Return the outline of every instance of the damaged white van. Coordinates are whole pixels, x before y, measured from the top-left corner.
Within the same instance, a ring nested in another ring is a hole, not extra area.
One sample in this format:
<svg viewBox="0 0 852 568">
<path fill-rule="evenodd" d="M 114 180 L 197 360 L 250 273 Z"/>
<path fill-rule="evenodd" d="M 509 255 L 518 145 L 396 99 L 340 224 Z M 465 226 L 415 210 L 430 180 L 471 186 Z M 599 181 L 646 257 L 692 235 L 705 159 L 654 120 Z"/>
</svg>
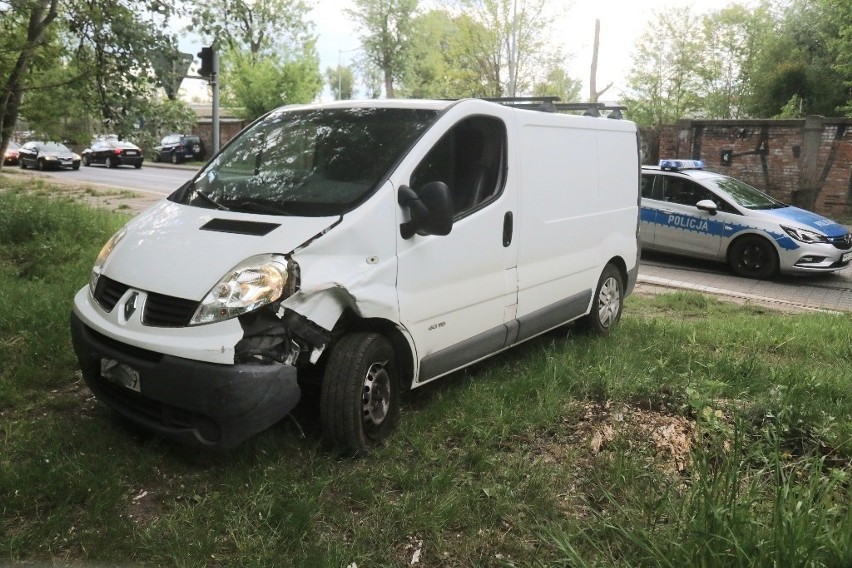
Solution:
<svg viewBox="0 0 852 568">
<path fill-rule="evenodd" d="M 322 433 L 332 444 L 357 453 L 387 437 L 398 419 L 401 394 L 581 317 L 594 331 L 604 334 L 620 319 L 623 299 L 633 289 L 637 273 L 640 170 L 636 126 L 631 122 L 522 109 L 508 104 L 469 99 L 457 101 L 382 100 L 285 107 L 271 112 L 248 127 L 183 187 L 127 224 L 102 248 L 87 285 L 75 296 L 71 324 L 73 344 L 85 378 L 95 396 L 129 420 L 181 442 L 204 447 L 230 448 L 281 420 L 296 406 L 305 385 L 319 384 Z"/>
</svg>

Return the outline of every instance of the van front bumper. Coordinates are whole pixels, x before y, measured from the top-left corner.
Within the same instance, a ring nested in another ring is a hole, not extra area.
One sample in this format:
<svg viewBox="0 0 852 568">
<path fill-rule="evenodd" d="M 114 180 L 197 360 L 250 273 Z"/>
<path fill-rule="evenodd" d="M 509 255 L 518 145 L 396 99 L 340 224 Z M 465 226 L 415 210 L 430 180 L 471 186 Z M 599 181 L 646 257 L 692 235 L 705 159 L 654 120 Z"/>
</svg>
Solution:
<svg viewBox="0 0 852 568">
<path fill-rule="evenodd" d="M 191 446 L 222 449 L 233 448 L 249 437 L 273 425 L 287 415 L 297 404 L 301 395 L 295 367 L 285 365 L 225 365 L 191 360 L 128 346 L 97 332 L 86 325 L 76 314 L 71 313 L 72 342 L 86 382 L 97 398 L 129 420 L 166 437 Z"/>
</svg>

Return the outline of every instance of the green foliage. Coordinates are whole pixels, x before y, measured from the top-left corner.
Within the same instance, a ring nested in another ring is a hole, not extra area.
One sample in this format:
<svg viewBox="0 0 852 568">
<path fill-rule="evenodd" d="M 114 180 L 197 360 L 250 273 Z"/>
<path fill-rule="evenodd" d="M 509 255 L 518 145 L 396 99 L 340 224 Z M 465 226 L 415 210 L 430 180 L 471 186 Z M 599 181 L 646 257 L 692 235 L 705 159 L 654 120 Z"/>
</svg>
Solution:
<svg viewBox="0 0 852 568">
<path fill-rule="evenodd" d="M 334 68 L 330 67 L 326 68 L 326 81 L 330 89 L 335 100 L 345 100 L 352 99 L 356 92 L 355 85 L 355 75 L 351 67 L 338 65 Z"/>
<path fill-rule="evenodd" d="M 272 56 L 262 56 L 254 58 L 247 54 L 239 52 L 229 52 L 221 74 L 225 88 L 225 98 L 228 103 L 243 110 L 244 118 L 253 119 L 283 104 L 311 102 L 321 91 L 323 82 L 319 70 L 319 62 L 311 43 L 305 53 L 294 55 L 286 60 Z"/>
<path fill-rule="evenodd" d="M 687 9 L 656 12 L 648 28 L 642 36 L 633 56 L 633 67 L 628 77 L 629 94 L 625 96 L 630 118 L 640 124 L 650 126 L 673 123 L 680 118 L 693 115 L 700 107 L 697 71 L 700 65 L 700 21 Z"/>
<path fill-rule="evenodd" d="M 411 66 L 411 55 L 410 42 L 415 13 L 418 7 L 418 0 L 353 0 L 354 8 L 345 11 L 354 20 L 361 33 L 361 39 L 364 58 L 367 64 L 379 69 L 383 75 L 385 93 L 388 98 L 394 98 L 396 85 L 404 82 Z"/>
</svg>

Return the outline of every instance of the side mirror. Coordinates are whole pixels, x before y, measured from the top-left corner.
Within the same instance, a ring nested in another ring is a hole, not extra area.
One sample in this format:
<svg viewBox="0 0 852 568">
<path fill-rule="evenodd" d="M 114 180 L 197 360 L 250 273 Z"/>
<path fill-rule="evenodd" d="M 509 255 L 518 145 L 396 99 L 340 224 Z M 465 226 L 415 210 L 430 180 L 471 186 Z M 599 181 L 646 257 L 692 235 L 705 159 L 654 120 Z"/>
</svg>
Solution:
<svg viewBox="0 0 852 568">
<path fill-rule="evenodd" d="M 453 208 L 447 185 L 442 182 L 429 182 L 417 191 L 407 186 L 400 186 L 398 193 L 398 202 L 400 206 L 409 208 L 410 220 L 400 225 L 400 232 L 403 239 L 409 239 L 417 233 L 442 236 L 449 234 L 452 228 L 453 218 Z"/>
<path fill-rule="evenodd" d="M 712 200 L 708 199 L 704 199 L 696 203 L 696 207 L 700 210 L 708 212 L 711 215 L 715 215 L 717 212 L 717 206 Z"/>
</svg>

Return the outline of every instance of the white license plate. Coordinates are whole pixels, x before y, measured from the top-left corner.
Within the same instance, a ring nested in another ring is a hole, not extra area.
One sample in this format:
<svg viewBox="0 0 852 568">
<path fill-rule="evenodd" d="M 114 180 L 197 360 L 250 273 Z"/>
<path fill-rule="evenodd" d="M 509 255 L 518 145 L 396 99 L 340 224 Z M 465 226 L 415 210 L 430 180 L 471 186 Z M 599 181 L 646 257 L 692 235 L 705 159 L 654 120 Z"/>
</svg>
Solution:
<svg viewBox="0 0 852 568">
<path fill-rule="evenodd" d="M 127 151 L 125 154 L 128 156 L 136 156 L 137 154 L 137 152 L 135 151 Z"/>
<path fill-rule="evenodd" d="M 843 254 L 841 260 L 843 262 L 847 262 L 852 261 L 852 252 L 848 252 Z"/>
<path fill-rule="evenodd" d="M 113 383 L 137 392 L 141 392 L 141 387 L 139 373 L 131 367 L 125 364 L 112 359 L 101 358 L 101 376 L 105 379 Z"/>
</svg>

